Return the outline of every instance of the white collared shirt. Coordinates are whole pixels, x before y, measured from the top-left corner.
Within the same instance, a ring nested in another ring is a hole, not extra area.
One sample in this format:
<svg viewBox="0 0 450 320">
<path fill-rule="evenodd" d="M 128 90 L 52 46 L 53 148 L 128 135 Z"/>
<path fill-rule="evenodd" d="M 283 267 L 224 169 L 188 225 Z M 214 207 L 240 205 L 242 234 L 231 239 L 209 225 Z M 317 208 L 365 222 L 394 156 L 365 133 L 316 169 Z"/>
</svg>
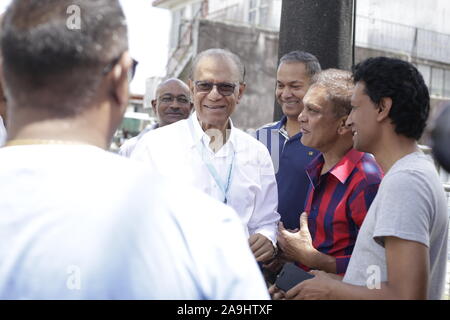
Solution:
<svg viewBox="0 0 450 320">
<path fill-rule="evenodd" d="M 3 146 L 5 142 L 7 137 L 6 128 L 4 126 L 2 117 L 0 115 L 0 147 Z"/>
<path fill-rule="evenodd" d="M 188 120 L 182 120 L 154 131 L 149 132 L 141 138 L 130 158 L 148 163 L 152 168 L 161 174 L 194 186 L 207 194 L 220 201 L 224 200 L 224 194 L 209 171 L 198 149 L 199 142 L 203 144 L 204 154 L 217 171 L 222 181 L 226 181 L 229 166 L 234 153 L 234 159 L 231 180 L 227 196 L 227 204 L 237 212 L 244 226 L 248 236 L 259 232 L 276 244 L 277 223 L 280 217 L 277 211 L 278 200 L 277 187 L 273 166 L 270 155 L 264 145 L 246 133 L 234 127 L 230 120 L 231 130 L 229 138 L 225 144 L 215 153 L 208 147 L 210 138 L 202 129 L 194 112 Z M 175 202 L 178 195 L 173 194 Z"/>
</svg>

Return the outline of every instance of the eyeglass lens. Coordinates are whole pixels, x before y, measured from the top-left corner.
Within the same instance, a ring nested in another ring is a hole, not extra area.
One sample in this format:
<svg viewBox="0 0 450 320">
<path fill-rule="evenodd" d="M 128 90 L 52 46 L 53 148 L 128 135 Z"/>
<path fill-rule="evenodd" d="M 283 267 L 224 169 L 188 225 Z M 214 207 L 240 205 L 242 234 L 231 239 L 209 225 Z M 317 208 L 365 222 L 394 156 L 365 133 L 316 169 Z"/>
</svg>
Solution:
<svg viewBox="0 0 450 320">
<path fill-rule="evenodd" d="M 203 92 L 210 92 L 213 88 L 215 86 L 220 94 L 226 96 L 232 95 L 236 86 L 234 83 L 225 83 L 227 82 L 219 83 L 215 83 L 204 81 L 197 81 L 195 84 L 198 91 Z"/>
</svg>

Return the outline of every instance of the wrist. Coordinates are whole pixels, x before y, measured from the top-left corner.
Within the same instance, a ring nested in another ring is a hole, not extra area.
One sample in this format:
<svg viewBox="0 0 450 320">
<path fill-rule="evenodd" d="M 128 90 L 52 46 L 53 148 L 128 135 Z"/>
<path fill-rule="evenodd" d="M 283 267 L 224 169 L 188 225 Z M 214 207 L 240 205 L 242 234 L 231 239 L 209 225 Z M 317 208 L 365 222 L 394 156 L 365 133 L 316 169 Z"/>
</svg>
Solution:
<svg viewBox="0 0 450 320">
<path fill-rule="evenodd" d="M 312 269 L 322 270 L 323 269 L 319 266 L 321 265 L 320 260 L 322 253 L 314 248 L 309 249 L 306 254 L 304 254 L 303 260 L 301 263 L 306 266 Z"/>
</svg>

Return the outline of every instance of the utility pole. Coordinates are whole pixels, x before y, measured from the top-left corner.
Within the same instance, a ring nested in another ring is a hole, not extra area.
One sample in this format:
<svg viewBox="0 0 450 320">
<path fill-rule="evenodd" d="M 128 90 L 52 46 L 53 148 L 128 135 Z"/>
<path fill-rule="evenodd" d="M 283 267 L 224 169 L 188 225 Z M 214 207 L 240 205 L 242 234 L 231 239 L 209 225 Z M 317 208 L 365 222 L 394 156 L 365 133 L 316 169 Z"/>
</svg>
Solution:
<svg viewBox="0 0 450 320">
<path fill-rule="evenodd" d="M 278 61 L 285 54 L 294 50 L 299 50 L 306 51 L 315 55 L 319 60 L 323 69 L 332 68 L 336 68 L 350 70 L 352 66 L 354 54 L 354 40 L 353 23 L 356 0 L 282 0 L 282 6 L 279 39 Z M 274 121 L 278 121 L 282 115 L 281 108 L 275 102 L 274 115 Z"/>
</svg>

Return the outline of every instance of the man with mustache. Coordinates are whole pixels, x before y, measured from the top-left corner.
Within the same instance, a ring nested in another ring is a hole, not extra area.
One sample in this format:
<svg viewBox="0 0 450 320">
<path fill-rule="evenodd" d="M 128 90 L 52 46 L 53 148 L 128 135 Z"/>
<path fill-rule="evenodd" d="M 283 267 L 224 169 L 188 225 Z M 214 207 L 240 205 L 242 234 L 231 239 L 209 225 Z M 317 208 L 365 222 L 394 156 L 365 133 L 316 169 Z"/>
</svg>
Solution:
<svg viewBox="0 0 450 320">
<path fill-rule="evenodd" d="M 151 102 L 153 110 L 158 119 L 157 123 L 145 129 L 138 135 L 125 142 L 120 149 L 118 153 L 129 158 L 137 143 L 142 137 L 146 133 L 152 130 L 169 125 L 183 119 L 189 118 L 193 105 L 190 99 L 189 87 L 181 80 L 175 78 L 171 78 L 160 83 L 158 86 L 155 93 L 155 98 Z"/>
</svg>

